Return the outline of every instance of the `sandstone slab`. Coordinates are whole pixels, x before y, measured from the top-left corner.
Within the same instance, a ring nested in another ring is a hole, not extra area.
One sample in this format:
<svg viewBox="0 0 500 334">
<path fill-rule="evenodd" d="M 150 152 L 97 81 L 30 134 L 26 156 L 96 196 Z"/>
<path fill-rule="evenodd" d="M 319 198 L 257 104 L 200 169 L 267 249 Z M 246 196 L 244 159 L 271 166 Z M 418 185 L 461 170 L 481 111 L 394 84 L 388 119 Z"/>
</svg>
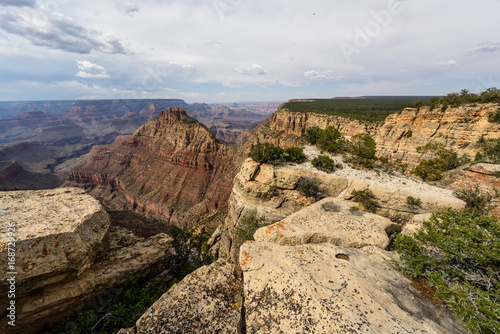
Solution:
<svg viewBox="0 0 500 334">
<path fill-rule="evenodd" d="M 136 323 L 137 334 L 176 333 L 237 333 L 240 322 L 240 317 L 242 305 L 242 282 L 232 274 L 231 266 L 223 260 L 218 260 L 210 265 L 202 267 L 184 278 L 181 282 L 176 284 L 147 310 Z"/>
<path fill-rule="evenodd" d="M 435 306 L 423 298 L 408 284 L 408 280 L 389 263 L 390 255 L 377 247 L 369 246 L 361 249 L 345 248 L 329 244 L 312 244 L 292 246 L 283 246 L 266 242 L 247 242 L 241 247 L 240 262 L 243 271 L 244 283 L 246 333 L 424 333 L 467 333 L 450 311 Z"/>
<path fill-rule="evenodd" d="M 16 256 L 15 270 L 18 274 L 16 280 L 19 285 L 17 293 L 22 293 L 42 284 L 47 278 L 52 277 L 52 284 L 64 279 L 66 274 L 80 274 L 91 265 L 98 254 L 110 223 L 106 212 L 97 200 L 86 194 L 83 190 L 75 188 L 62 188 L 52 190 L 0 192 L 0 227 L 2 231 L 8 231 L 9 224 L 15 225 L 15 244 Z M 0 267 L 2 271 L 8 269 L 7 256 L 8 234 L 3 232 L 0 236 Z M 7 288 L 6 281 L 1 281 L 0 286 L 0 293 L 3 295 Z"/>
<path fill-rule="evenodd" d="M 388 219 L 377 215 L 356 210 L 354 205 L 339 199 L 331 198 L 326 198 L 285 218 L 280 222 L 258 229 L 254 236 L 255 240 L 261 242 L 272 242 L 284 245 L 296 245 L 310 243 L 328 243 L 345 247 L 362 247 L 368 245 L 372 245 L 384 248 L 389 245 L 388 231 L 393 229 L 394 224 Z"/>
</svg>

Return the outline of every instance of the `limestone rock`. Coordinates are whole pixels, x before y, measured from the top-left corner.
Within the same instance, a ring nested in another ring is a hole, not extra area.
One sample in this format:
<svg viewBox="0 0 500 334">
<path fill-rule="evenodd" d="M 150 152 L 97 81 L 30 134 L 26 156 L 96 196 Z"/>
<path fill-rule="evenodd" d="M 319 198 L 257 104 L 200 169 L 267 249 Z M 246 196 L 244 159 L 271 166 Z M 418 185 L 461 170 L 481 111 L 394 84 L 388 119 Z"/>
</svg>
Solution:
<svg viewBox="0 0 500 334">
<path fill-rule="evenodd" d="M 283 246 L 265 242 L 247 242 L 241 248 L 240 262 L 243 270 L 244 284 L 246 331 L 250 333 L 413 333 L 467 333 L 450 311 L 435 306 L 423 298 L 408 284 L 408 280 L 386 260 L 391 256 L 376 247 L 369 246 L 361 249 L 344 248 L 329 244 L 312 244 L 292 246 Z"/>
<path fill-rule="evenodd" d="M 418 230 L 422 228 L 422 223 L 427 220 L 429 220 L 432 215 L 432 213 L 428 213 L 424 214 L 418 214 L 416 215 L 404 225 L 401 231 L 401 234 L 406 235 L 411 235 L 418 231 Z"/>
<path fill-rule="evenodd" d="M 500 173 L 500 165 L 496 164 L 479 163 L 471 166 L 469 169 L 472 172 L 484 174 L 489 175 L 494 175 Z"/>
<path fill-rule="evenodd" d="M 297 245 L 309 243 L 330 243 L 338 246 L 359 248 L 368 245 L 374 245 L 384 249 L 389 243 L 387 231 L 392 230 L 395 224 L 386 218 L 357 210 L 353 211 L 354 205 L 348 203 L 339 199 L 331 198 L 326 198 L 285 218 L 280 222 L 258 229 L 254 236 L 255 240 L 261 242 L 271 242 L 283 245 Z"/>
<path fill-rule="evenodd" d="M 53 190 L 0 192 L 0 226 L 3 231 L 7 231 L 10 222 L 15 223 L 16 249 L 17 257 L 15 267 L 17 273 L 18 293 L 23 293 L 39 286 L 50 277 L 53 284 L 65 279 L 68 274 L 80 274 L 93 263 L 110 223 L 107 214 L 98 201 L 87 195 L 83 190 L 75 188 L 63 188 Z M 0 238 L 0 268 L 7 268 L 7 233 L 1 233 Z M 1 281 L 0 286 L 0 292 L 2 296 L 7 288 L 6 281 Z"/>
<path fill-rule="evenodd" d="M 176 333 L 237 333 L 240 322 L 240 317 L 242 305 L 242 286 L 241 281 L 233 276 L 231 266 L 223 260 L 218 260 L 210 265 L 202 267 L 184 278 L 181 282 L 175 285 L 150 307 L 136 323 L 137 334 Z"/>
<path fill-rule="evenodd" d="M 146 275 L 164 270 L 174 252 L 171 237 L 164 234 L 159 234 L 148 239 L 138 238 L 125 228 L 109 227 L 110 222 L 107 214 L 99 203 L 81 189 L 73 188 L 63 188 L 54 190 L 38 191 L 5 192 L 0 194 L 0 219 L 1 227 L 7 229 L 9 222 L 16 222 L 16 250 L 18 254 L 16 261 L 16 328 L 10 328 L 6 322 L 5 313 L 9 301 L 5 292 L 7 288 L 6 281 L 0 281 L 0 288 L 4 291 L 0 296 L 0 332 L 5 332 L 8 327 L 10 333 L 34 333 L 72 313 L 83 305 L 92 301 L 101 291 L 118 286 L 135 274 Z M 7 268 L 6 244 L 7 240 L 1 239 L 1 259 L 3 268 Z"/>
</svg>

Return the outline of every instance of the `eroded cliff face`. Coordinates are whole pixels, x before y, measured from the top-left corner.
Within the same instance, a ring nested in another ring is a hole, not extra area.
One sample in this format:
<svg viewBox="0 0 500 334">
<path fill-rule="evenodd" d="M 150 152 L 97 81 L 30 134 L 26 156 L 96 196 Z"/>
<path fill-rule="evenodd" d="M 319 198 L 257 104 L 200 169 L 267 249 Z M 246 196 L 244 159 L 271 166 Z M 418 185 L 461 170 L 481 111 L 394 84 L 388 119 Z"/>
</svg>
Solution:
<svg viewBox="0 0 500 334">
<path fill-rule="evenodd" d="M 93 299 L 102 291 L 118 286 L 135 274 L 145 276 L 151 273 L 157 274 L 165 269 L 174 253 L 171 236 L 161 233 L 147 239 L 135 237 L 129 230 L 111 226 L 108 215 L 99 202 L 88 195 L 82 189 L 72 188 L 60 188 L 53 190 L 0 192 L 0 205 L 1 211 L 0 228 L 5 231 L 14 225 L 16 238 L 15 246 L 16 260 L 10 271 L 15 273 L 15 327 L 8 324 L 8 307 L 13 299 L 9 299 L 7 292 L 11 290 L 10 284 L 5 280 L 0 281 L 0 332 L 29 334 L 38 332 L 45 327 L 91 304 Z M 0 265 L 4 268 L 9 268 L 8 257 L 9 249 L 7 232 L 0 235 Z"/>
<path fill-rule="evenodd" d="M 66 184 L 84 188 L 95 197 L 101 197 L 106 205 L 115 209 L 125 209 L 167 220 L 182 227 L 194 224 L 201 217 L 213 210 L 225 205 L 231 191 L 232 181 L 236 171 L 233 161 L 234 154 L 232 150 L 220 143 L 204 125 L 186 115 L 184 109 L 170 108 L 156 119 L 152 119 L 142 126 L 131 136 L 119 137 L 112 145 L 94 147 L 92 157 L 84 166 L 72 172 Z"/>
<path fill-rule="evenodd" d="M 284 147 L 303 144 L 305 140 L 301 138 L 309 127 L 316 126 L 323 129 L 332 126 L 336 127 L 344 136 L 349 137 L 359 133 L 368 133 L 376 140 L 378 157 L 387 157 L 393 160 L 401 159 L 403 163 L 408 163 L 410 168 L 416 165 L 422 159 L 423 154 L 417 153 L 416 148 L 432 141 L 445 144 L 447 148 L 457 152 L 461 155 L 465 154 L 473 159 L 479 148 L 476 142 L 482 137 L 486 139 L 495 139 L 500 138 L 500 124 L 488 122 L 488 115 L 498 109 L 499 105 L 495 103 L 486 104 L 466 105 L 455 108 L 449 108 L 444 112 L 437 108 L 431 111 L 429 107 L 415 108 L 406 108 L 401 113 L 388 116 L 384 122 L 374 122 L 362 121 L 330 115 L 294 112 L 281 108 L 259 127 L 255 133 L 249 140 L 247 146 L 260 142 L 268 141 Z"/>
<path fill-rule="evenodd" d="M 318 114 L 310 112 L 303 113 L 299 112 L 291 112 L 282 107 L 262 124 L 249 141 L 251 143 L 268 141 L 274 144 L 286 147 L 301 143 L 301 138 L 309 127 L 317 126 L 323 129 L 332 126 L 336 127 L 346 136 L 351 136 L 360 133 L 367 133 L 374 135 L 382 123 L 356 120 L 330 115 Z"/>
<path fill-rule="evenodd" d="M 478 150 L 477 141 L 482 137 L 486 139 L 495 139 L 500 138 L 500 124 L 488 122 L 488 115 L 499 108 L 499 104 L 491 103 L 489 104 L 466 105 L 455 108 L 449 108 L 443 113 L 439 107 L 431 111 L 429 107 L 424 107 L 420 109 L 406 108 L 399 114 L 394 114 L 387 117 L 383 126 L 379 128 L 374 138 L 377 144 L 378 156 L 394 159 L 400 159 L 412 167 L 421 160 L 422 154 L 416 152 L 417 146 L 422 146 L 432 141 L 442 143 L 448 148 L 456 152 L 460 155 L 464 154 L 473 159 Z"/>
</svg>

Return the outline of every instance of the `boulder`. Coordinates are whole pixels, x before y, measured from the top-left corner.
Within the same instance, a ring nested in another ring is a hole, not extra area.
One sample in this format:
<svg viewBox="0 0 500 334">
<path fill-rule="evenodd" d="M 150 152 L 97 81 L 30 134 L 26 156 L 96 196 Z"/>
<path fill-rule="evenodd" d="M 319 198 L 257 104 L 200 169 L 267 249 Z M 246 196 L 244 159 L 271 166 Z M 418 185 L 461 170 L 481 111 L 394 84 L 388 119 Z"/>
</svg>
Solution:
<svg viewBox="0 0 500 334">
<path fill-rule="evenodd" d="M 49 280 L 51 284 L 66 280 L 69 275 L 78 275 L 91 266 L 95 259 L 99 254 L 100 247 L 110 223 L 107 213 L 98 201 L 87 195 L 83 190 L 75 188 L 63 188 L 51 190 L 0 192 L 0 224 L 2 231 L 7 231 L 10 223 L 15 229 L 15 245 L 16 257 L 15 270 L 10 270 L 17 272 L 18 294 L 46 285 Z M 0 238 L 0 268 L 7 268 L 7 233 L 1 233 Z M 7 282 L 0 281 L 0 294 L 4 296 L 7 289 Z"/>
<path fill-rule="evenodd" d="M 370 245 L 361 249 L 345 248 L 326 243 L 289 246 L 284 246 L 266 242 L 247 242 L 241 247 L 240 262 L 243 271 L 246 329 L 246 333 L 457 333 L 468 333 L 449 310 L 438 307 L 421 297 L 404 276 L 395 269 L 389 261 L 391 254 Z"/>
<path fill-rule="evenodd" d="M 136 323 L 136 330 L 138 334 L 174 333 L 237 333 L 240 325 L 243 300 L 242 295 L 242 282 L 232 274 L 231 266 L 223 260 L 218 260 L 210 265 L 201 267 L 186 277 L 180 282 L 175 285 L 150 307 L 140 318 Z M 124 333 L 134 333 L 132 330 Z"/>
<path fill-rule="evenodd" d="M 328 243 L 345 247 L 362 247 L 368 245 L 373 245 L 383 248 L 388 247 L 389 241 L 387 232 L 393 230 L 395 224 L 388 219 L 377 215 L 356 210 L 355 206 L 342 200 L 333 198 L 326 198 L 285 218 L 280 222 L 258 229 L 254 236 L 255 240 L 261 242 L 271 242 L 284 245 L 297 245 L 309 243 Z"/>
</svg>

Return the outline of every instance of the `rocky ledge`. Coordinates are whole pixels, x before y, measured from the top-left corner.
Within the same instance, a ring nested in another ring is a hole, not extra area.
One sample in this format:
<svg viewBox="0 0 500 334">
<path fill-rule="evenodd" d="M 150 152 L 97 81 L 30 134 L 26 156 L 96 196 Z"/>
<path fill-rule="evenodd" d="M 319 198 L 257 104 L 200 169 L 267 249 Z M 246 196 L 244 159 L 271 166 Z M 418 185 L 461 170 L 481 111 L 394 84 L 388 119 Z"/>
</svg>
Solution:
<svg viewBox="0 0 500 334">
<path fill-rule="evenodd" d="M 9 333 L 34 333 L 51 323 L 73 313 L 76 309 L 81 308 L 101 291 L 121 284 L 130 276 L 138 273 L 144 275 L 164 267 L 168 262 L 173 252 L 171 238 L 163 233 L 146 240 L 136 237 L 127 230 L 110 226 L 108 215 L 99 202 L 88 195 L 82 190 L 74 188 L 63 188 L 53 190 L 4 192 L 0 192 L 0 226 L 3 231 L 7 231 L 9 227 L 15 228 L 15 251 L 16 255 L 14 268 L 16 283 L 15 299 L 16 305 L 16 328 L 9 327 Z M 8 281 L 2 280 L 0 284 L 0 332 L 6 332 L 7 325 L 6 310 L 10 301 L 7 297 Z M 6 232 L 0 236 L 0 266 L 4 273 L 9 266 L 8 251 L 10 241 Z"/>
</svg>

